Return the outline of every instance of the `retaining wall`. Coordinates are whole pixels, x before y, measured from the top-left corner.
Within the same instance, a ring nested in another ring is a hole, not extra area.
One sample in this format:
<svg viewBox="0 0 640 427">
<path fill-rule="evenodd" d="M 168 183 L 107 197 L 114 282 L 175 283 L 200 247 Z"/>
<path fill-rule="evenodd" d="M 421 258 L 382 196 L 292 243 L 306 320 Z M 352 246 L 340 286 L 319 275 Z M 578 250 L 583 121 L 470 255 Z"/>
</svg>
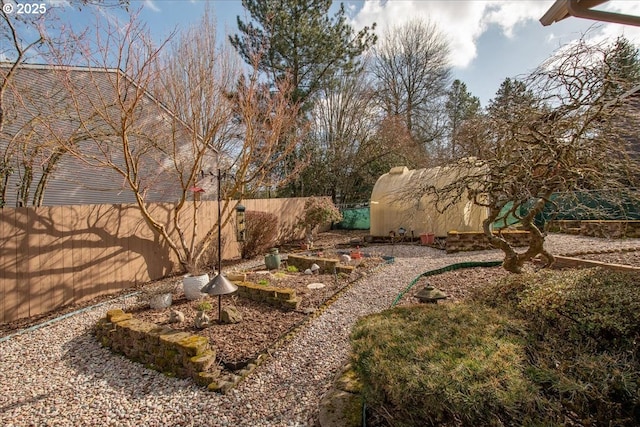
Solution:
<svg viewBox="0 0 640 427">
<path fill-rule="evenodd" d="M 447 253 L 466 251 L 472 251 L 488 249 L 494 248 L 489 242 L 483 232 L 464 232 L 450 231 L 447 235 L 445 247 Z M 529 242 L 529 231 L 512 231 L 494 232 L 494 234 L 503 237 L 512 245 L 516 247 L 527 246 Z"/>
<path fill-rule="evenodd" d="M 256 301 L 265 303 L 286 310 L 296 310 L 300 302 L 300 298 L 297 298 L 295 290 L 288 288 L 281 288 L 265 285 L 261 285 L 249 282 L 233 282 L 238 286 L 237 295 Z"/>
<path fill-rule="evenodd" d="M 121 353 L 130 359 L 143 364 L 147 367 L 164 373 L 170 376 L 176 376 L 182 378 L 193 378 L 199 385 L 208 386 L 220 376 L 221 370 L 215 362 L 216 354 L 215 350 L 211 348 L 208 338 L 184 332 L 176 331 L 172 329 L 136 319 L 129 313 L 125 313 L 120 309 L 115 309 L 107 312 L 106 317 L 98 321 L 96 328 L 96 335 L 100 343 L 116 352 Z"/>
<path fill-rule="evenodd" d="M 610 238 L 621 238 L 628 237 L 635 238 L 640 237 L 640 220 L 555 220 L 550 222 L 549 230 L 569 234 L 577 234 L 586 236 Z"/>
</svg>

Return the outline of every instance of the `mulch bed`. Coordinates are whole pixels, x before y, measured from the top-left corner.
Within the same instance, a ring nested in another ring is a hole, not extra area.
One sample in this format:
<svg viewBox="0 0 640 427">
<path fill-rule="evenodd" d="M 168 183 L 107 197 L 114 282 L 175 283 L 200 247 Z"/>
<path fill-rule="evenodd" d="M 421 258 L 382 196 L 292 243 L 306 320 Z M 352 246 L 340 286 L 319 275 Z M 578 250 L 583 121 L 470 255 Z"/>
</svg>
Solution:
<svg viewBox="0 0 640 427">
<path fill-rule="evenodd" d="M 299 272 L 248 272 L 247 281 L 279 288 L 289 288 L 295 290 L 300 303 L 296 311 L 286 311 L 266 304 L 235 295 L 221 297 L 222 308 L 235 306 L 244 319 L 238 324 L 218 324 L 218 298 L 207 296 L 195 301 L 187 300 L 179 288 L 173 295 L 174 301 L 170 308 L 153 310 L 144 303 L 127 309 L 138 319 L 169 327 L 173 329 L 197 334 L 208 338 L 212 346 L 217 352 L 217 358 L 227 368 L 233 370 L 241 368 L 270 347 L 281 337 L 301 323 L 335 294 L 361 276 L 362 272 L 370 271 L 385 262 L 382 258 L 372 257 L 352 262 L 357 269 L 350 275 L 317 274 L 309 275 Z M 207 301 L 212 308 L 206 311 L 208 316 L 212 319 L 212 325 L 202 329 L 197 329 L 194 324 L 199 305 Z M 179 323 L 168 323 L 171 310 L 177 310 L 183 313 L 185 320 Z M 321 283 L 324 287 L 317 289 L 309 289 L 308 284 Z"/>
</svg>

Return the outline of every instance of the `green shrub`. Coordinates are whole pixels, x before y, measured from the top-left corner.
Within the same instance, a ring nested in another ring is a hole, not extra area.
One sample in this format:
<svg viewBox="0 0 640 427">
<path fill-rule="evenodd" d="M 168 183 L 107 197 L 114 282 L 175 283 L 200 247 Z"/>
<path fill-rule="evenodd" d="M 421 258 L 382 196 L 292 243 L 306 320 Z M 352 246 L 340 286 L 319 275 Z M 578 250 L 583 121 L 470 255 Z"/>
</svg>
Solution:
<svg viewBox="0 0 640 427">
<path fill-rule="evenodd" d="M 292 265 L 288 265 L 287 268 L 287 272 L 289 272 L 294 273 L 299 271 L 299 270 L 296 266 Z"/>
<path fill-rule="evenodd" d="M 631 426 L 640 424 L 640 370 L 638 341 L 640 337 L 640 295 L 637 291 L 638 274 L 598 269 L 551 271 L 508 276 L 478 293 L 477 301 L 501 306 L 519 319 L 527 319 L 529 337 L 528 352 L 530 359 L 527 375 L 541 388 L 542 398 L 562 404 L 564 414 L 580 424 Z"/>
<path fill-rule="evenodd" d="M 515 315 L 525 318 L 537 318 L 536 322 L 532 323 L 536 333 L 541 335 L 552 334 L 558 335 L 575 343 L 590 344 L 596 346 L 600 350 L 607 350 L 613 347 L 623 350 L 631 350 L 636 348 L 636 339 L 640 330 L 640 295 L 637 291 L 638 275 L 634 273 L 628 273 L 599 269 L 584 269 L 580 270 L 548 271 L 508 276 L 479 292 L 476 297 L 478 301 L 493 306 L 509 307 Z"/>
<path fill-rule="evenodd" d="M 469 300 L 463 303 L 397 308 L 360 319 L 351 333 L 354 366 L 363 383 L 363 391 L 369 407 L 380 409 L 392 425 L 454 425 L 459 426 L 498 425 L 541 426 L 580 425 L 640 426 L 640 294 L 637 290 L 638 274 L 596 269 L 551 271 L 511 275 L 481 289 Z"/>
<path fill-rule="evenodd" d="M 309 197 L 305 202 L 303 215 L 298 220 L 298 227 L 304 230 L 307 241 L 312 241 L 315 234 L 319 226 L 329 223 L 342 221 L 342 215 L 338 209 L 329 198 L 323 197 Z"/>
<path fill-rule="evenodd" d="M 363 390 L 367 402 L 393 416 L 390 424 L 401 426 L 461 424 L 470 426 L 485 425 L 522 425 L 523 420 L 533 423 L 540 422 L 537 388 L 525 375 L 526 355 L 523 334 L 518 323 L 492 309 L 463 304 L 453 305 L 400 307 L 360 319 L 350 335 L 354 351 L 353 365 L 363 382 Z"/>
<path fill-rule="evenodd" d="M 247 211 L 245 214 L 245 221 L 246 225 L 245 240 L 241 245 L 241 258 L 248 259 L 265 253 L 275 244 L 278 232 L 278 220 L 276 215 L 270 213 L 258 211 Z"/>
<path fill-rule="evenodd" d="M 200 301 L 202 302 L 198 303 L 197 308 L 198 311 L 209 311 L 212 309 L 212 305 L 210 302 L 206 301 Z"/>
</svg>

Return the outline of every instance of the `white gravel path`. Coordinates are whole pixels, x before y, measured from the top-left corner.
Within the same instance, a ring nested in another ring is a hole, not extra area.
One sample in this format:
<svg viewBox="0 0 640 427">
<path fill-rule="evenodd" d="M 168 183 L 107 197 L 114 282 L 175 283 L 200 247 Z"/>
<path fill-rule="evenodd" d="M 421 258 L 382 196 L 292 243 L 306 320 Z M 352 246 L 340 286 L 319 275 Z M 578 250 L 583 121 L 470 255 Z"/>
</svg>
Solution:
<svg viewBox="0 0 640 427">
<path fill-rule="evenodd" d="M 349 351 L 348 336 L 353 324 L 360 316 L 387 308 L 412 279 L 424 271 L 458 262 L 502 259 L 498 251 L 449 254 L 429 248 L 414 246 L 395 246 L 396 261 L 361 280 L 318 317 L 310 322 L 288 343 L 279 350 L 234 390 L 225 395 L 207 392 L 190 381 L 170 378 L 113 354 L 99 345 L 90 332 L 90 327 L 110 309 L 124 306 L 122 299 L 73 316 L 39 329 L 10 338 L 0 344 L 0 426 L 310 426 L 315 424 L 318 403 L 339 369 L 347 359 Z M 611 240 L 573 236 L 550 235 L 547 247 L 555 254 L 571 253 L 583 250 L 598 250 L 640 247 L 640 239 Z M 390 246 L 366 249 L 390 255 Z"/>
</svg>

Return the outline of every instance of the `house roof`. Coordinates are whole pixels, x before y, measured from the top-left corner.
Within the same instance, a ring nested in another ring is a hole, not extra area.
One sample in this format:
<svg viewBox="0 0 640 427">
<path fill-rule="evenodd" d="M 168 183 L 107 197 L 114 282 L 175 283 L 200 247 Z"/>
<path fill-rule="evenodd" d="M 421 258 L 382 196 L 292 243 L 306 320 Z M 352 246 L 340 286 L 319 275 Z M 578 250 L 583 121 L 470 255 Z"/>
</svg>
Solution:
<svg viewBox="0 0 640 427">
<path fill-rule="evenodd" d="M 5 118 L 0 140 L 0 154 L 9 156 L 13 172 L 9 177 L 6 199 L 8 207 L 17 204 L 19 187 L 27 168 L 31 167 L 34 173 L 28 200 L 33 200 L 35 189 L 51 159 L 57 154 L 61 155 L 45 191 L 43 205 L 135 203 L 135 197 L 122 177 L 112 170 L 105 168 L 96 169 L 93 165 L 64 153 L 60 148 L 60 141 L 73 142 L 87 155 L 110 156 L 114 163 L 124 164 L 124 160 L 112 143 L 118 130 L 113 125 L 118 123 L 121 110 L 117 104 L 131 92 L 141 90 L 129 77 L 117 69 L 22 64 L 17 68 L 3 102 Z M 170 145 L 170 141 L 180 141 L 183 160 L 189 161 L 188 140 L 194 137 L 194 132 L 145 90 L 136 111 L 134 127 L 129 129 L 135 149 L 144 150 L 144 144 Z M 175 201 L 181 189 L 179 178 L 168 160 L 171 156 L 158 149 L 145 152 L 140 172 L 146 200 L 150 202 Z M 0 75 L 5 75 L 13 64 L 0 63 Z M 126 83 L 126 91 L 119 93 L 117 87 Z"/>
<path fill-rule="evenodd" d="M 609 0 L 557 0 L 540 19 L 542 25 L 547 26 L 567 18 L 571 16 L 599 21 L 624 24 L 636 26 L 640 26 L 640 17 L 631 15 L 609 12 L 595 9 L 595 7 L 607 2 Z"/>
</svg>

